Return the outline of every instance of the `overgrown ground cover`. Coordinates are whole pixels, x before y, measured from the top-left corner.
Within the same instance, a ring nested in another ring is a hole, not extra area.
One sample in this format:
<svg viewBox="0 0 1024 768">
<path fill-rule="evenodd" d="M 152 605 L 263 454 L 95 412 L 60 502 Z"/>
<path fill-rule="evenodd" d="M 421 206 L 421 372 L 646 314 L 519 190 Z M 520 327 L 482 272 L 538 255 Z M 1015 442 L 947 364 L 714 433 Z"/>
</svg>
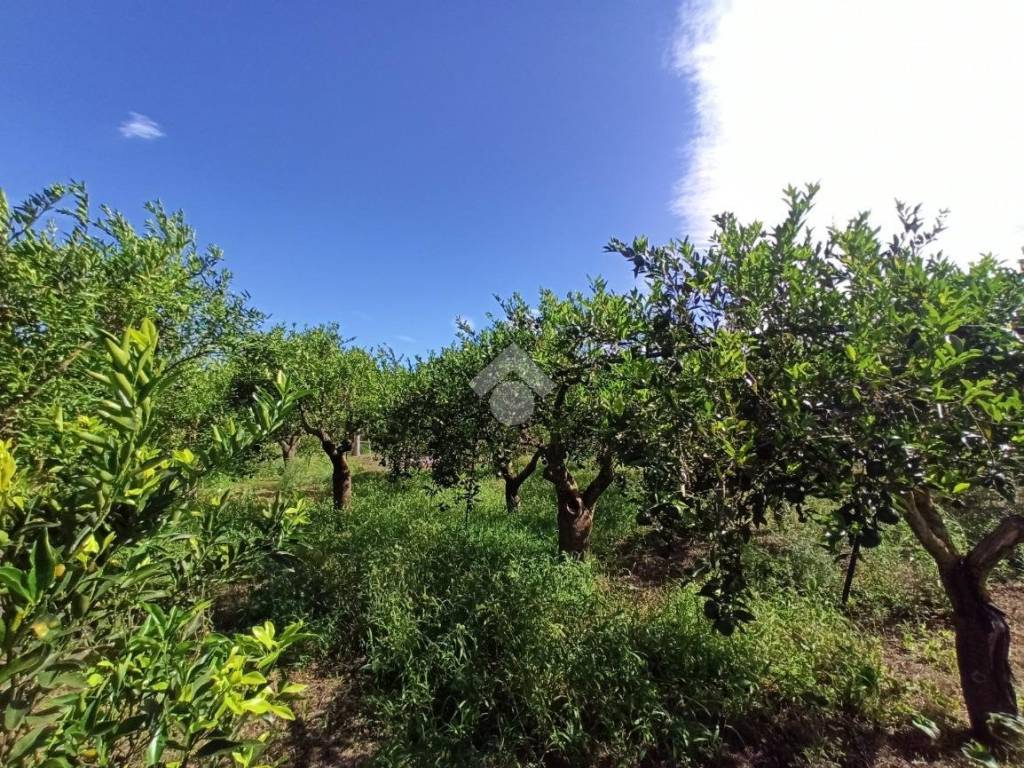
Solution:
<svg viewBox="0 0 1024 768">
<path fill-rule="evenodd" d="M 262 496 L 283 488 L 321 497 L 306 531 L 308 550 L 293 570 L 272 569 L 248 591 L 223 596 L 220 621 L 244 626 L 267 619 L 284 624 L 301 618 L 316 635 L 295 661 L 295 673 L 312 686 L 304 710 L 280 749 L 296 765 L 653 765 L 702 764 L 767 765 L 904 765 L 920 758 L 952 765 L 966 762 L 959 750 L 966 722 L 958 694 L 955 660 L 939 585 L 905 531 L 868 554 L 855 578 L 850 604 L 838 605 L 845 570 L 821 544 L 819 529 L 792 518 L 750 544 L 745 555 L 758 585 L 753 604 L 758 620 L 726 637 L 708 623 L 696 585 L 683 578 L 690 559 L 685 541 L 656 551 L 647 528 L 637 525 L 630 480 L 611 488 L 593 539 L 594 557 L 582 563 L 559 560 L 551 544 L 551 492 L 540 480 L 524 484 L 520 512 L 508 515 L 499 481 L 484 479 L 477 506 L 469 517 L 451 492 L 437 493 L 420 474 L 397 482 L 377 470 L 372 459 L 357 460 L 355 502 L 345 511 L 334 510 L 324 497 L 326 462 L 300 455 L 283 474 L 278 465 L 266 466 L 253 478 L 234 483 L 235 493 Z M 1000 572 L 996 588 L 1013 607 L 1020 603 L 1013 564 Z"/>
</svg>

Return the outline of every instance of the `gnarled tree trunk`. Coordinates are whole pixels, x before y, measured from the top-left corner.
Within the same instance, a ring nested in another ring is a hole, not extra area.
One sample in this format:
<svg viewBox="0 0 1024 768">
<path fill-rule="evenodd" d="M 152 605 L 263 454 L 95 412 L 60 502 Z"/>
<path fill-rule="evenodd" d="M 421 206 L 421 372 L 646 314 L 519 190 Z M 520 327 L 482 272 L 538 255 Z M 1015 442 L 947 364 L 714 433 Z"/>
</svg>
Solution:
<svg viewBox="0 0 1024 768">
<path fill-rule="evenodd" d="M 601 454 L 599 474 L 581 493 L 574 478 L 566 466 L 566 450 L 555 443 L 546 450 L 547 464 L 543 474 L 554 486 L 556 498 L 559 552 L 567 556 L 582 561 L 589 550 L 595 508 L 598 499 L 614 478 L 614 464 L 610 453 Z"/>
<path fill-rule="evenodd" d="M 1009 659 L 1010 632 L 1004 614 L 992 602 L 986 588 L 986 580 L 992 569 L 1024 539 L 1024 517 L 1015 515 L 1004 519 L 964 557 L 957 551 L 927 491 L 917 489 L 908 494 L 905 516 L 916 536 L 937 563 L 942 583 L 952 607 L 958 665 L 963 695 L 973 736 L 985 742 L 993 741 L 989 718 L 994 714 L 1018 715 L 1018 708 Z"/>
<path fill-rule="evenodd" d="M 559 551 L 575 559 L 584 559 L 589 551 L 594 510 L 585 503 L 583 496 L 578 490 L 574 482 L 556 484 L 557 521 Z"/>
<path fill-rule="evenodd" d="M 519 491 L 522 485 L 534 472 L 543 450 L 539 448 L 533 455 L 527 465 L 518 473 L 514 473 L 509 462 L 505 461 L 500 463 L 498 469 L 500 475 L 504 481 L 504 491 L 507 511 L 511 514 L 518 510 L 520 503 Z"/>
<path fill-rule="evenodd" d="M 352 439 L 344 439 L 336 443 L 325 430 L 311 425 L 308 421 L 305 414 L 300 411 L 301 420 L 306 431 L 320 440 L 321 446 L 331 462 L 332 468 L 332 495 L 334 508 L 339 509 L 348 505 L 351 499 L 352 477 L 350 468 L 347 462 L 346 454 L 352 449 Z"/>
<path fill-rule="evenodd" d="M 296 434 L 283 437 L 278 441 L 282 454 L 283 463 L 286 465 L 295 457 L 300 443 L 300 435 Z"/>
<path fill-rule="evenodd" d="M 332 495 L 334 508 L 338 509 L 348 506 L 351 500 L 352 482 L 351 471 L 346 458 L 347 449 L 331 444 L 331 447 L 323 446 L 331 461 L 332 467 Z M 342 445 L 347 445 L 346 440 Z"/>
<path fill-rule="evenodd" d="M 1018 710 L 1009 661 L 1010 631 L 1004 615 L 991 601 L 984 586 L 983 578 L 970 567 L 969 558 L 962 558 L 955 566 L 943 570 L 941 576 L 943 585 L 952 605 L 957 657 L 963 696 L 974 736 L 988 739 L 990 714 L 997 713 L 1016 715 Z"/>
</svg>

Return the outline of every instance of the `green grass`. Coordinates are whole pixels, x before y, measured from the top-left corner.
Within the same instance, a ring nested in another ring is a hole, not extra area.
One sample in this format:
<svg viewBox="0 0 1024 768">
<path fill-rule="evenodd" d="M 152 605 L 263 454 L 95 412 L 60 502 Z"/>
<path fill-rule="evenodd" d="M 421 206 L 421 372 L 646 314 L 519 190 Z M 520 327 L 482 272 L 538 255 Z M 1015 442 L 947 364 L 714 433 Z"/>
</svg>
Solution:
<svg viewBox="0 0 1024 768">
<path fill-rule="evenodd" d="M 905 525 L 888 527 L 880 547 L 861 550 L 861 559 L 856 568 L 850 599 L 845 613 L 859 624 L 877 631 L 895 625 L 934 616 L 945 609 L 946 603 L 934 564 Z M 756 544 L 748 549 L 746 560 L 751 580 L 759 589 L 791 592 L 834 605 L 840 600 L 847 561 L 824 546 L 820 528 L 812 521 L 801 523 L 792 515 L 758 537 Z M 841 554 L 849 555 L 848 546 Z"/>
<path fill-rule="evenodd" d="M 395 484 L 380 472 L 360 471 L 355 478 L 353 507 L 336 512 L 321 500 L 306 535 L 310 549 L 291 572 L 273 568 L 248 600 L 248 621 L 304 619 L 319 638 L 309 655 L 362 667 L 366 679 L 364 704 L 381 739 L 380 761 L 395 765 L 538 765 L 561 761 L 574 765 L 634 765 L 654 755 L 681 763 L 709 760 L 727 741 L 748 740 L 782 720 L 804 718 L 813 723 L 855 721 L 868 727 L 883 720 L 881 644 L 836 608 L 839 570 L 801 527 L 793 525 L 750 556 L 751 567 L 762 571 L 761 592 L 753 598 L 757 621 L 730 638 L 717 634 L 705 619 L 695 588 L 677 583 L 646 589 L 621 578 L 623 542 L 641 540 L 624 488 L 611 488 L 598 506 L 591 559 L 583 564 L 560 562 L 555 553 L 554 510 L 549 486 L 537 476 L 524 485 L 522 511 L 509 517 L 498 482 L 487 481 L 469 518 L 453 492 L 434 493 L 422 475 Z M 326 496 L 326 465 L 315 456 L 295 462 L 283 484 Z M 278 485 L 271 470 L 239 484 L 245 493 L 272 493 Z M 870 603 L 879 589 L 867 575 L 856 594 Z"/>
</svg>

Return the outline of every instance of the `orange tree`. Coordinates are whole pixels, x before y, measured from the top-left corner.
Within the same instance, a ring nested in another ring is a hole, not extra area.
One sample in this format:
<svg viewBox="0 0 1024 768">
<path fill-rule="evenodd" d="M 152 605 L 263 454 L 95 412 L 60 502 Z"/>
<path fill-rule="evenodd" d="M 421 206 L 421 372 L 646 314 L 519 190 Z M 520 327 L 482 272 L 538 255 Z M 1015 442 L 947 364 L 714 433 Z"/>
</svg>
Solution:
<svg viewBox="0 0 1024 768">
<path fill-rule="evenodd" d="M 336 324 L 326 324 L 298 330 L 277 326 L 264 333 L 252 334 L 247 339 L 239 359 L 240 378 L 236 385 L 238 400 L 244 400 L 255 381 L 278 369 L 287 370 L 298 388 L 304 393 L 301 407 L 296 409 L 277 434 L 283 457 L 287 460 L 294 452 L 300 434 L 307 433 L 317 439 L 332 465 L 331 481 L 333 502 L 336 509 L 345 506 L 352 500 L 352 473 L 347 457 L 353 446 L 355 437 L 373 424 L 380 391 L 380 369 L 372 355 L 359 347 L 351 346 Z"/>
<path fill-rule="evenodd" d="M 1024 384 L 1024 277 L 986 256 L 965 269 L 930 250 L 942 223 L 929 230 L 915 209 L 898 207 L 904 230 L 884 245 L 863 214 L 818 242 L 804 223 L 816 189 L 789 190 L 790 214 L 770 232 L 759 223 L 742 225 L 731 215 L 719 216 L 712 246 L 704 253 L 683 242 L 656 249 L 641 239 L 630 245 L 615 241 L 609 246 L 630 259 L 648 283 L 652 307 L 646 342 L 659 356 L 659 395 L 649 406 L 648 486 L 652 522 L 667 528 L 683 524 L 707 538 L 705 612 L 724 632 L 753 617 L 742 597 L 747 586 L 739 553 L 752 531 L 788 505 L 800 508 L 809 495 L 833 501 L 834 513 L 822 522 L 828 536 L 848 542 L 855 560 L 860 549 L 877 545 L 887 527 L 905 522 L 934 561 L 951 606 L 962 689 L 974 734 L 991 739 L 991 719 L 1018 714 L 1008 658 L 1009 633 L 1004 615 L 991 601 L 985 585 L 990 571 L 1024 539 L 1024 517 L 1006 514 L 986 534 L 962 548 L 949 532 L 949 520 L 963 514 L 966 494 L 980 488 L 1012 498 L 1021 474 L 1024 422 L 1021 389 Z"/>
<path fill-rule="evenodd" d="M 59 407 L 54 421 L 36 427 L 49 433 L 46 441 L 0 441 L 0 702 L 5 716 L 0 736 L 0 761 L 4 766 L 145 765 L 256 765 L 268 735 L 263 725 L 275 718 L 292 719 L 287 700 L 301 688 L 267 676 L 282 653 L 303 636 L 296 624 L 278 634 L 269 623 L 233 638 L 209 631 L 211 597 L 228 579 L 236 581 L 264 556 L 282 555 L 308 520 L 300 507 L 275 500 L 252 526 L 235 529 L 225 517 L 225 496 L 207 500 L 198 488 L 208 474 L 231 467 L 248 446 L 271 437 L 296 406 L 298 394 L 282 373 L 271 391 L 259 390 L 244 417 L 220 424 L 206 450 L 173 449 L 164 444 L 155 418 L 168 376 L 158 355 L 156 326 L 146 320 L 120 337 L 102 335 L 107 362 L 90 372 L 101 392 L 89 409 L 66 421 Z M 51 446 L 44 456 L 34 452 L 40 443 Z"/>
<path fill-rule="evenodd" d="M 248 305 L 247 296 L 232 289 L 230 273 L 222 268 L 222 252 L 214 247 L 202 248 L 181 212 L 171 213 L 154 203 L 145 207 L 150 217 L 142 231 L 137 231 L 124 216 L 105 207 L 93 217 L 83 184 L 53 185 L 17 205 L 10 205 L 0 190 L 0 327 L 0 435 L 24 441 L 44 437 L 32 424 L 49 416 L 53 403 L 88 405 L 98 388 L 83 372 L 106 362 L 94 341 L 96 327 L 118 333 L 149 318 L 161 336 L 161 351 L 170 372 L 179 374 L 165 384 L 164 404 L 176 403 L 161 416 L 160 430 L 187 437 L 206 432 L 220 406 L 210 373 L 216 373 L 216 360 L 230 353 L 260 321 L 263 315 Z"/>
<path fill-rule="evenodd" d="M 521 486 L 539 467 L 554 489 L 559 552 L 580 559 L 588 552 L 597 502 L 616 477 L 617 466 L 639 456 L 634 416 L 649 374 L 656 368 L 638 344 L 638 335 L 643 323 L 641 295 L 612 293 L 602 281 L 595 281 L 589 293 L 575 292 L 563 298 L 544 290 L 536 307 L 517 296 L 501 302 L 502 313 L 491 317 L 489 325 L 478 332 L 463 327 L 459 342 L 415 366 L 414 381 L 393 421 L 409 421 L 426 427 L 421 444 L 430 461 L 433 478 L 442 487 L 461 486 L 470 505 L 478 489 L 477 478 L 482 469 L 492 470 L 503 479 L 507 509 L 516 510 Z M 597 464 L 597 473 L 582 487 L 574 473 Z"/>
<path fill-rule="evenodd" d="M 539 447 L 539 457 L 543 464 L 543 477 L 551 483 L 555 497 L 559 552 L 574 558 L 584 558 L 589 550 L 597 502 L 615 479 L 618 466 L 634 462 L 639 454 L 636 412 L 654 367 L 640 341 L 640 332 L 644 325 L 642 297 L 637 293 L 624 295 L 609 291 L 602 280 L 594 280 L 589 293 L 575 292 L 563 298 L 544 290 L 536 307 L 529 307 L 519 296 L 502 303 L 505 316 L 499 324 L 509 342 L 515 342 L 538 368 L 547 385 L 530 400 L 529 436 Z M 577 467 L 596 464 L 597 472 L 583 487 L 574 475 Z"/>
<path fill-rule="evenodd" d="M 530 389 L 528 382 L 544 378 L 536 366 L 517 345 L 508 325 L 499 321 L 476 333 L 464 328 L 459 340 L 419 364 L 416 370 L 422 411 L 419 421 L 426 425 L 425 455 L 429 456 L 432 477 L 440 487 L 460 487 L 470 509 L 479 488 L 477 481 L 480 471 L 492 472 L 502 479 L 507 510 L 511 513 L 518 508 L 520 487 L 536 470 L 540 456 L 537 429 L 530 419 L 534 399 L 547 391 L 546 383 L 541 382 L 538 393 Z M 503 394 L 511 388 L 521 388 L 522 402 L 507 401 Z M 532 455 L 523 466 L 516 468 L 516 462 L 525 451 Z"/>
<path fill-rule="evenodd" d="M 424 377 L 419 375 L 421 360 L 410 361 L 397 355 L 391 349 L 382 349 L 376 357 L 380 372 L 376 402 L 371 430 L 374 454 L 395 481 L 408 475 L 413 468 L 419 466 L 428 454 L 427 445 L 430 432 L 428 422 L 431 412 L 428 402 L 428 394 L 423 384 Z"/>
</svg>

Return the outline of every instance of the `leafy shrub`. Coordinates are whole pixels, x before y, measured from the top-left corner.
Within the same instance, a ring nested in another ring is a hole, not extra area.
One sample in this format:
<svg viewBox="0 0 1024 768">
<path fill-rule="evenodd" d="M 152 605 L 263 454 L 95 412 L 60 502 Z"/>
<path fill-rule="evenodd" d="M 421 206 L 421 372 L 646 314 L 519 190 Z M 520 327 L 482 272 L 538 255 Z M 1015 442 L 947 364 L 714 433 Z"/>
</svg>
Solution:
<svg viewBox="0 0 1024 768">
<path fill-rule="evenodd" d="M 283 374 L 276 379 L 274 396 L 260 392 L 246 421 L 215 430 L 211 447 L 199 456 L 187 450 L 169 450 L 153 441 L 155 398 L 165 382 L 156 353 L 156 328 L 148 321 L 117 338 L 104 335 L 108 365 L 92 375 L 106 393 L 89 414 L 66 422 L 59 409 L 44 443 L 54 446 L 53 455 L 21 456 L 9 441 L 0 443 L 0 645 L 4 663 L 0 671 L 0 702 L 5 714 L 0 753 L 2 765 L 69 766 L 83 761 L 103 765 L 124 765 L 143 759 L 149 765 L 183 766 L 188 762 L 254 764 L 266 737 L 242 741 L 236 737 L 246 720 L 291 716 L 286 701 L 299 690 L 283 681 L 270 682 L 264 674 L 287 648 L 303 636 L 296 624 L 276 637 L 272 624 L 232 638 L 206 633 L 206 603 L 197 600 L 236 557 L 262 545 L 272 553 L 302 525 L 293 508 L 278 502 L 268 510 L 262 536 L 244 545 L 211 525 L 218 512 L 195 497 L 196 484 L 212 469 L 226 465 L 255 442 L 270 435 L 295 404 L 296 394 Z"/>
<path fill-rule="evenodd" d="M 702 601 L 693 588 L 669 587 L 641 602 L 602 572 L 600 562 L 572 563 L 557 560 L 547 532 L 533 523 L 551 512 L 549 497 L 525 493 L 522 513 L 509 519 L 497 484 L 486 484 L 476 513 L 467 523 L 458 504 L 443 510 L 414 483 L 399 491 L 382 478 L 366 478 L 362 497 L 344 515 L 322 508 L 313 513 L 308 535 L 318 544 L 292 575 L 279 575 L 256 594 L 255 607 L 281 620 L 309 617 L 333 654 L 363 654 L 373 712 L 385 738 L 380 759 L 390 764 L 538 765 L 557 757 L 572 764 L 633 764 L 654 752 L 684 762 L 714 753 L 724 730 L 755 721 L 767 723 L 780 712 L 809 708 L 825 717 L 875 714 L 881 678 L 879 650 L 835 610 L 816 597 L 762 596 L 752 601 L 761 621 L 729 638 L 716 633 L 703 614 Z"/>
<path fill-rule="evenodd" d="M 97 388 L 83 372 L 106 364 L 104 347 L 92 343 L 97 326 L 118 334 L 150 317 L 161 330 L 161 355 L 183 376 L 165 378 L 160 402 L 174 405 L 158 415 L 158 431 L 175 433 L 190 443 L 223 413 L 223 357 L 260 323 L 262 314 L 248 305 L 247 298 L 232 289 L 230 273 L 223 269 L 222 252 L 214 247 L 203 249 L 181 212 L 169 213 L 157 202 L 146 207 L 149 218 L 143 231 L 136 231 L 126 217 L 105 207 L 93 218 L 84 184 L 54 184 L 12 207 L 0 189 L 0 323 L 0 432 L 17 436 L 22 449 L 46 435 L 32 426 L 57 401 L 81 414 L 96 400 Z"/>
</svg>

